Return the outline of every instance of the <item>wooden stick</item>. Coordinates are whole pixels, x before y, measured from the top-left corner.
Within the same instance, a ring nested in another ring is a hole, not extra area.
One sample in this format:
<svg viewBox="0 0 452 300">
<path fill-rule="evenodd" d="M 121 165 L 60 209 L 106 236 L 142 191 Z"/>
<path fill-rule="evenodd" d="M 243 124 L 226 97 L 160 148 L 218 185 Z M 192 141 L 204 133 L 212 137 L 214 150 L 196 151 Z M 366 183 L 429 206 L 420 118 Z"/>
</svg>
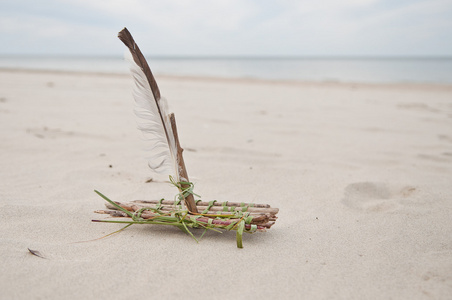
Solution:
<svg viewBox="0 0 452 300">
<path fill-rule="evenodd" d="M 170 120 L 175 141 L 177 149 L 177 160 L 179 169 L 180 181 L 184 181 L 189 182 L 188 174 L 185 165 L 182 153 L 184 148 L 181 148 L 178 137 L 177 128 L 174 113 L 170 113 Z M 184 201 L 185 205 L 189 211 L 189 212 L 194 213 L 198 213 L 197 207 L 192 194 L 190 194 L 184 197 Z M 190 187 L 187 185 L 181 185 L 184 189 Z"/>
<path fill-rule="evenodd" d="M 256 212 L 249 212 L 250 216 L 253 216 L 253 218 L 256 222 L 261 219 L 265 218 L 267 220 L 272 221 L 276 221 L 277 218 L 276 215 L 270 213 Z M 143 208 L 143 207 L 138 205 L 132 204 L 133 205 L 118 202 L 114 202 L 118 205 L 127 210 L 131 212 L 135 212 Z M 210 216 L 220 215 L 230 215 L 231 213 L 232 212 L 214 211 L 209 211 L 206 213 L 201 214 L 204 215 Z M 166 206 L 168 207 L 161 207 L 160 210 L 164 212 L 169 212 L 174 210 L 174 207 L 170 207 Z M 108 209 L 113 210 L 117 210 L 117 207 L 114 206 L 108 203 L 106 204 L 105 204 Z"/>
<path fill-rule="evenodd" d="M 268 204 L 260 204 L 252 203 L 236 202 L 224 201 L 227 203 L 224 205 L 229 207 L 232 206 L 241 207 L 242 205 L 246 206 L 262 208 L 268 208 L 272 207 Z M 135 202 L 151 204 L 156 204 L 161 202 L 159 201 L 161 200 L 134 200 L 130 202 Z M 169 205 L 174 205 L 175 202 L 171 200 L 164 200 L 160 203 Z M 196 205 L 199 206 L 208 206 L 209 202 L 202 201 L 198 201 Z M 213 205 L 214 206 L 223 206 L 225 202 L 220 202 L 216 201 Z"/>
<path fill-rule="evenodd" d="M 279 208 L 265 208 L 249 207 L 244 211 L 253 214 L 269 214 L 275 216 L 279 212 Z M 144 205 L 148 203 L 146 203 L 136 201 L 129 203 L 114 202 L 117 204 L 126 209 L 131 211 L 135 211 L 141 208 L 148 207 L 152 207 L 152 205 Z M 221 213 L 228 214 L 232 213 L 232 211 L 223 211 L 223 206 L 213 206 L 209 208 L 208 212 L 217 214 Z M 170 210 L 174 210 L 174 205 L 161 205 L 159 209 L 167 211 Z M 208 208 L 208 206 L 201 206 L 197 205 L 198 212 L 201 212 Z M 105 203 L 106 206 L 111 209 L 116 209 L 111 204 Z M 235 207 L 234 212 L 242 211 L 242 207 Z M 159 204 L 158 203 L 152 203 L 155 205 Z"/>
<path fill-rule="evenodd" d="M 275 215 L 279 212 L 279 208 L 260 208 L 248 207 L 244 212 L 265 213 L 267 213 Z M 223 212 L 223 208 L 221 207 L 215 206 L 211 206 L 208 211 L 211 212 Z M 208 206 L 197 206 L 198 212 L 201 212 L 208 208 Z M 174 209 L 174 206 L 162 206 L 163 211 L 164 210 L 168 208 L 169 209 Z M 239 211 L 243 211 L 241 207 L 236 207 L 234 210 L 235 212 Z M 148 207 L 145 205 L 143 205 L 135 204 L 141 208 L 144 207 Z M 228 210 L 230 211 L 225 211 L 231 213 L 234 211 Z"/>
</svg>

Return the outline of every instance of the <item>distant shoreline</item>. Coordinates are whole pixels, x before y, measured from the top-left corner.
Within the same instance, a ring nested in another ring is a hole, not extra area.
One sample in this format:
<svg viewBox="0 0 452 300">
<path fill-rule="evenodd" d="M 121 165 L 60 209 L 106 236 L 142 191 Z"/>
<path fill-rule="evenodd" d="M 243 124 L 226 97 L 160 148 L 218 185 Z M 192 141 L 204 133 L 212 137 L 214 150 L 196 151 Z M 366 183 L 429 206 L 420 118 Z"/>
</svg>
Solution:
<svg viewBox="0 0 452 300">
<path fill-rule="evenodd" d="M 156 73 L 155 76 L 160 80 L 178 80 L 191 81 L 224 82 L 248 84 L 265 84 L 301 86 L 334 86 L 352 88 L 364 87 L 369 88 L 392 88 L 398 88 L 431 89 L 452 90 L 452 83 L 416 83 L 410 82 L 388 83 L 368 83 L 362 82 L 318 81 L 283 80 L 266 79 L 256 78 L 236 78 L 213 76 L 186 76 L 162 74 Z M 126 73 L 104 72 L 75 71 L 69 70 L 56 70 L 34 69 L 10 68 L 4 68 L 0 67 L 0 73 L 18 73 L 31 74 L 29 73 L 42 74 L 69 75 L 92 76 L 96 77 L 100 76 L 109 77 L 125 77 L 129 78 L 130 74 Z"/>
<path fill-rule="evenodd" d="M 169 57 L 160 58 L 156 57 L 147 59 L 153 72 L 160 75 L 189 77 L 246 79 L 307 82 L 387 83 L 403 83 L 452 84 L 452 59 L 430 58 L 383 58 L 373 59 L 356 57 L 352 58 L 287 58 L 264 58 L 254 57 L 250 58 L 206 57 L 177 57 L 173 58 Z M 0 57 L 0 68 L 9 69 L 42 70 L 101 73 L 129 74 L 129 65 L 122 57 L 46 57 Z"/>
</svg>

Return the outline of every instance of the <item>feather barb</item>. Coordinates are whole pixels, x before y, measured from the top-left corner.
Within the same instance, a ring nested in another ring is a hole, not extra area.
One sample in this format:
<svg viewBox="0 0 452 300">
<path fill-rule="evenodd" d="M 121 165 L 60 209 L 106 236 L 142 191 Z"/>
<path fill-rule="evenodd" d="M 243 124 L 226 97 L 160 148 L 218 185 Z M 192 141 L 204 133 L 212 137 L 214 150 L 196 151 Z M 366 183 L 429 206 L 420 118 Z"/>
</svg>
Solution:
<svg viewBox="0 0 452 300">
<path fill-rule="evenodd" d="M 174 114 L 168 112 L 166 99 L 162 98 L 156 81 L 152 73 L 144 56 L 128 30 L 125 28 L 118 33 L 118 37 L 126 46 L 129 50 L 132 57 L 130 69 L 134 78 L 135 86 L 134 90 L 135 108 L 135 113 L 139 119 L 138 126 L 152 146 L 149 149 L 149 166 L 155 171 L 161 173 L 173 174 L 178 182 L 188 182 L 188 177 L 182 155 L 183 150 L 179 144 Z M 185 204 L 190 212 L 197 213 L 197 210 L 193 195 L 189 194 L 185 199 Z"/>
</svg>

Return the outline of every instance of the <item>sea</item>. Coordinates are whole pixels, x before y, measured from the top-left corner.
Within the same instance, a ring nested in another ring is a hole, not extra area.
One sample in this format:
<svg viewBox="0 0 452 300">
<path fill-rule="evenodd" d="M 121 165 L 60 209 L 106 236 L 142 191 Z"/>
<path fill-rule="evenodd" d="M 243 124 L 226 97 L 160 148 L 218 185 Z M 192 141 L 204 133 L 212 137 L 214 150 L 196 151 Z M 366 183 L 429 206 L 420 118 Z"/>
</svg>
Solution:
<svg viewBox="0 0 452 300">
<path fill-rule="evenodd" d="M 163 75 L 244 79 L 255 79 L 289 81 L 318 82 L 382 83 L 419 83 L 452 84 L 452 56 L 439 58 L 423 57 L 339 57 L 206 57 L 147 57 L 148 62 L 155 76 Z M 122 74 L 128 73 L 128 63 L 121 57 L 104 57 L 36 56 L 0 56 L 0 69 L 8 69 L 45 70 L 79 72 L 107 73 Z"/>
</svg>

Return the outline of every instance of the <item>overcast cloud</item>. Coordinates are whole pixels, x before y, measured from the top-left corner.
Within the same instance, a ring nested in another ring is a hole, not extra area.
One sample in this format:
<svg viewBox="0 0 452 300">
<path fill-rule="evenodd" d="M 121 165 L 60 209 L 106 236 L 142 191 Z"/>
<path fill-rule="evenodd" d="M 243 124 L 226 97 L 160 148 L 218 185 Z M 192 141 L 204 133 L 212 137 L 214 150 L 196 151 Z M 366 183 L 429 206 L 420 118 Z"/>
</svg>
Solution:
<svg viewBox="0 0 452 300">
<path fill-rule="evenodd" d="M 399 1 L 389 0 L 327 0 L 323 1 L 289 0 L 276 1 L 260 0 L 159 0 L 119 0 L 103 1 L 81 0 L 42 0 L 38 1 L 22 0 L 2 0 L 0 4 L 0 35 L 1 41 L 0 54 L 41 54 L 96 55 L 122 55 L 123 47 L 116 37 L 118 31 L 126 25 L 147 55 L 210 56 L 355 56 L 452 56 L 452 0 Z"/>
</svg>

